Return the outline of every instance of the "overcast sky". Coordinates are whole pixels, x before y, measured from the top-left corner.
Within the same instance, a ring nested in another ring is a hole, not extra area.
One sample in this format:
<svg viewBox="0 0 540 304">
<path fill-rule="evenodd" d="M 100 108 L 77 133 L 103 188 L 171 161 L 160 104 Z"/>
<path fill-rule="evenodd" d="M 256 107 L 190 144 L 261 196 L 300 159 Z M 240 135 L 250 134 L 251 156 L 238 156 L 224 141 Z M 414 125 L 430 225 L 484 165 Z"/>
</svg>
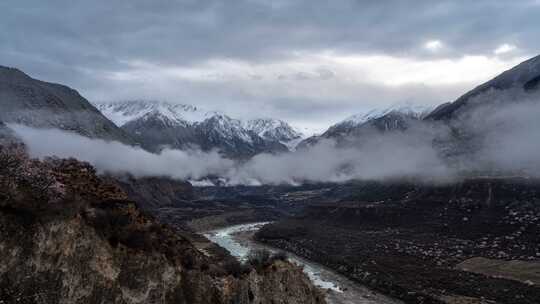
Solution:
<svg viewBox="0 0 540 304">
<path fill-rule="evenodd" d="M 0 64 L 19 68 L 34 77 L 71 86 L 92 101 L 110 101 L 130 99 L 156 99 L 196 105 L 210 109 L 221 110 L 238 117 L 260 116 L 282 118 L 298 126 L 321 128 L 353 114 L 404 102 L 426 105 L 434 105 L 453 100 L 464 92 L 522 61 L 540 53 L 540 0 L 411 1 L 307 0 L 185 0 L 181 1 L 141 0 L 44 1 L 4 0 L 0 2 Z"/>
</svg>

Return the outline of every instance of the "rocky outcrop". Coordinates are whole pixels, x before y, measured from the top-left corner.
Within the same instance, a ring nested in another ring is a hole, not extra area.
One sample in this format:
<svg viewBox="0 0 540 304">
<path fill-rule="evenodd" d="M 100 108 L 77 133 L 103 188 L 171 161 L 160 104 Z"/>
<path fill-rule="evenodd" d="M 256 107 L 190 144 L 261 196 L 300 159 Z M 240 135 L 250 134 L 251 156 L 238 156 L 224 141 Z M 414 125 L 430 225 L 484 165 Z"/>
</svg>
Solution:
<svg viewBox="0 0 540 304">
<path fill-rule="evenodd" d="M 253 271 L 248 275 L 247 280 L 242 280 L 228 281 L 226 286 L 235 290 L 240 290 L 240 292 L 233 296 L 233 302 L 238 303 L 255 303 L 270 304 L 277 303 L 300 304 L 310 304 L 325 303 L 324 297 L 322 293 L 311 285 L 310 281 L 304 274 L 300 266 L 293 266 L 289 263 L 277 261 L 274 264 L 261 272 Z M 282 295 L 277 298 L 271 299 L 266 296 L 270 294 L 277 295 Z"/>
<path fill-rule="evenodd" d="M 0 187 L 0 257 L 0 303 L 237 303 L 325 303 L 319 291 L 312 286 L 301 270 L 289 264 L 277 262 L 262 270 L 245 269 L 241 272 L 232 272 L 226 265 L 230 258 L 207 255 L 197 250 L 188 238 L 141 212 L 133 201 L 128 200 L 127 194 L 115 184 L 98 176 L 90 165 L 73 160 L 50 159 L 46 161 L 38 161 L 27 158 L 20 146 L 7 153 L 4 148 L 0 154 Z"/>
</svg>

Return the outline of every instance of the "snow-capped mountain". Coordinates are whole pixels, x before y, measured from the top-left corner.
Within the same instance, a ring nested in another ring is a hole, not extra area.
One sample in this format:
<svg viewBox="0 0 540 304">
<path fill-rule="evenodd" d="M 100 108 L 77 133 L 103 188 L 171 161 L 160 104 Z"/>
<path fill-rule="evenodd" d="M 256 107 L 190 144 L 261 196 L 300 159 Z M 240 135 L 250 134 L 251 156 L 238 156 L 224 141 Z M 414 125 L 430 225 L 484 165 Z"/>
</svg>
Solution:
<svg viewBox="0 0 540 304">
<path fill-rule="evenodd" d="M 412 122 L 421 120 L 432 109 L 429 107 L 417 105 L 409 103 L 400 103 L 381 109 L 375 109 L 364 113 L 353 115 L 340 122 L 335 124 L 322 134 L 310 137 L 301 142 L 297 147 L 302 148 L 314 145 L 322 139 L 331 139 L 335 140 L 339 143 L 345 140 L 357 140 L 359 136 L 368 130 L 374 130 L 383 132 L 397 130 L 405 130 Z"/>
<path fill-rule="evenodd" d="M 158 114 L 169 121 L 181 124 L 191 124 L 202 121 L 210 116 L 214 114 L 214 112 L 208 112 L 191 105 L 165 103 L 167 102 L 136 100 L 138 101 L 127 101 L 115 103 L 96 103 L 96 107 L 106 116 L 118 126 L 122 126 L 129 122 L 145 117 L 152 117 L 148 114 Z"/>
<path fill-rule="evenodd" d="M 360 125 L 368 121 L 382 117 L 392 112 L 401 114 L 419 119 L 421 119 L 428 114 L 434 108 L 430 107 L 421 105 L 417 105 L 410 103 L 399 103 L 386 108 L 380 109 L 374 109 L 369 111 L 365 113 L 353 115 L 337 124 Z"/>
<path fill-rule="evenodd" d="M 218 149 L 224 151 L 227 156 L 235 158 L 247 158 L 260 153 L 272 153 L 285 152 L 289 151 L 287 147 L 278 141 L 262 137 L 251 130 L 244 128 L 243 123 L 239 120 L 231 118 L 223 114 L 217 114 L 207 119 L 200 123 L 196 124 L 196 129 L 199 139 L 199 146 L 205 150 Z"/>
<path fill-rule="evenodd" d="M 276 141 L 281 143 L 287 146 L 290 150 L 294 150 L 296 146 L 304 137 L 302 133 L 298 130 L 292 127 L 287 123 L 281 120 L 269 118 L 264 118 L 260 119 L 255 119 L 249 120 L 244 123 L 244 128 L 252 131 L 259 135 L 260 137 L 270 141 Z"/>
<path fill-rule="evenodd" d="M 246 121 L 235 119 L 223 113 L 203 110 L 194 106 L 154 101 L 127 101 L 116 103 L 101 103 L 96 105 L 104 114 L 134 137 L 144 147 L 153 151 L 158 151 L 165 146 L 182 149 L 198 147 L 207 150 L 217 149 L 227 156 L 233 158 L 245 158 L 263 152 L 273 153 L 287 151 L 297 142 L 301 135 L 285 122 L 272 119 L 257 119 Z"/>
</svg>

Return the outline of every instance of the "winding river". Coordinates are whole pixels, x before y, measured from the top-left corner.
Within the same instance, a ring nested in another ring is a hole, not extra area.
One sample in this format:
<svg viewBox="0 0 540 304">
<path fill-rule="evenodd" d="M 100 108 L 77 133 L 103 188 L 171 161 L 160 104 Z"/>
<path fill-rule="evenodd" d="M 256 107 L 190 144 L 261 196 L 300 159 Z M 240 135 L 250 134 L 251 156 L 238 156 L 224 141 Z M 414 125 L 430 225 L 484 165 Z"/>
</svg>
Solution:
<svg viewBox="0 0 540 304">
<path fill-rule="evenodd" d="M 303 266 L 304 271 L 314 284 L 323 289 L 327 290 L 326 299 L 329 304 L 396 304 L 401 302 L 388 297 L 359 285 L 330 269 L 323 266 L 287 252 L 289 260 L 294 263 Z M 204 234 L 208 239 L 226 249 L 234 256 L 241 260 L 245 259 L 250 250 L 255 249 L 267 249 L 273 252 L 277 251 L 276 249 L 253 241 L 252 237 L 255 232 L 268 222 L 255 223 L 238 225 L 205 232 Z"/>
</svg>

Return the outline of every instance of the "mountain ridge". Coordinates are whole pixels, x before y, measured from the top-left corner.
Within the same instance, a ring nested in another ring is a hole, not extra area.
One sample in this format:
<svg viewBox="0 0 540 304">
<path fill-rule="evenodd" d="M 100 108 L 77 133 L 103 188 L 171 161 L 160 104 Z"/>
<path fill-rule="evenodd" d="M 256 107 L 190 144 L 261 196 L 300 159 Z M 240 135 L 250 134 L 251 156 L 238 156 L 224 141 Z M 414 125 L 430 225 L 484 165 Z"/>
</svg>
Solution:
<svg viewBox="0 0 540 304">
<path fill-rule="evenodd" d="M 492 79 L 478 86 L 461 96 L 453 102 L 441 104 L 424 118 L 427 120 L 449 120 L 470 103 L 473 98 L 477 98 L 482 95 L 494 90 L 501 91 L 509 90 L 513 88 L 522 90 L 527 92 L 536 91 L 540 82 L 540 55 L 529 59 L 498 75 Z"/>
<path fill-rule="evenodd" d="M 248 120 L 244 121 L 233 118 L 219 111 L 205 111 L 195 106 L 183 104 L 176 104 L 160 101 L 146 101 L 136 100 L 116 103 L 96 103 L 97 107 L 108 117 L 132 136 L 146 148 L 152 151 L 158 151 L 164 147 L 183 149 L 194 148 L 200 148 L 206 151 L 216 149 L 221 151 L 226 156 L 232 158 L 245 158 L 260 153 L 279 153 L 288 151 L 292 148 L 290 144 L 303 135 L 294 129 L 284 121 L 270 118 Z"/>
<path fill-rule="evenodd" d="M 35 79 L 15 68 L 0 66 L 0 105 L 2 109 L 0 113 L 0 120 L 6 123 L 19 123 L 40 128 L 55 128 L 75 132 L 88 137 L 109 140 L 116 140 L 128 144 L 134 144 L 129 135 L 112 123 L 86 99 L 75 90 L 67 86 Z"/>
<path fill-rule="evenodd" d="M 335 140 L 340 145 L 346 143 L 350 144 L 359 139 L 357 137 L 365 132 L 372 131 L 382 132 L 393 131 L 402 131 L 408 128 L 408 125 L 414 121 L 421 121 L 430 108 L 422 106 L 415 105 L 408 103 L 403 104 L 396 104 L 387 108 L 371 110 L 365 113 L 353 115 L 329 127 L 324 133 L 307 138 L 298 144 L 298 148 L 304 149 L 314 145 L 325 139 Z"/>
</svg>

